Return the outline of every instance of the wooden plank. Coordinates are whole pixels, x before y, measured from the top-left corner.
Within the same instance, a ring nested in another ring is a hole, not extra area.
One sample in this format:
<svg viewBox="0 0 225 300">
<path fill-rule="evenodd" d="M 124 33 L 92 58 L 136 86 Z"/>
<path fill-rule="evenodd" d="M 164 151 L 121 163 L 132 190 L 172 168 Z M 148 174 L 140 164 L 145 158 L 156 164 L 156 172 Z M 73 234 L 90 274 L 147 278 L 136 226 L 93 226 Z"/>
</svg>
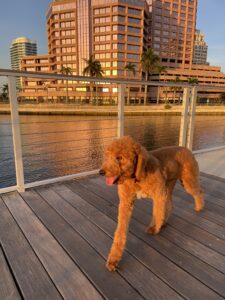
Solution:
<svg viewBox="0 0 225 300">
<path fill-rule="evenodd" d="M 40 195 L 33 191 L 28 191 L 23 194 L 23 198 L 32 209 L 67 252 L 74 261 L 78 264 L 80 268 L 103 295 L 106 299 L 117 299 L 121 298 L 126 299 L 142 299 L 135 289 L 126 282 L 118 273 L 114 274 L 108 272 L 104 266 L 105 260 L 79 235 L 75 231 L 83 230 L 85 235 L 90 234 L 100 247 L 108 249 L 109 245 L 107 239 L 104 239 L 104 243 L 101 242 L 101 232 L 80 214 L 72 213 L 73 209 L 69 204 L 64 201 L 54 192 L 47 188 L 38 188 L 37 190 Z M 67 223 L 68 219 L 71 215 L 75 230 Z M 61 214 L 65 219 L 65 220 L 60 216 Z M 151 291 L 149 295 L 154 294 Z M 42 199 L 45 198 L 46 202 Z"/>
<path fill-rule="evenodd" d="M 174 227 L 193 238 L 210 248 L 223 255 L 225 254 L 225 244 L 224 240 L 219 240 L 218 237 L 212 235 L 197 227 L 190 224 L 178 217 L 174 216 L 170 218 L 168 224 Z M 141 211 L 138 211 L 138 218 L 142 220 L 146 220 L 146 223 L 149 218 L 149 213 L 152 209 L 151 201 L 137 201 L 136 204 L 137 210 L 139 207 Z M 100 186 L 99 184 L 95 185 L 97 180 L 94 178 L 88 181 L 88 186 L 92 188 L 92 192 L 93 191 L 99 195 L 102 195 L 102 193 L 105 188 Z M 114 201 L 118 198 L 116 189 L 111 189 L 111 194 L 107 193 L 107 197 L 110 201 Z M 223 238 L 225 234 L 225 229 L 221 228 Z M 134 216 L 137 214 L 134 212 Z M 202 214 L 198 214 L 199 217 Z M 216 229 L 218 229 L 218 225 L 217 227 Z"/>
<path fill-rule="evenodd" d="M 196 214 L 193 209 L 194 205 L 193 203 L 193 199 L 184 192 L 184 195 L 190 199 L 184 202 L 182 206 L 175 205 L 174 209 L 173 210 L 173 214 L 206 231 L 210 233 L 220 239 L 225 239 L 225 228 L 219 225 L 214 223 L 214 222 L 204 218 L 201 214 Z M 102 189 L 106 190 L 107 189 L 107 199 L 111 201 L 115 201 L 116 198 L 118 198 L 116 188 L 113 187 L 109 189 L 107 188 L 104 187 L 104 182 L 101 178 L 97 177 L 95 177 L 91 178 L 91 180 L 95 185 L 95 192 L 99 195 L 101 195 L 102 191 Z M 152 208 L 152 204 L 151 201 L 137 201 L 135 205 L 138 209 L 140 207 L 143 212 L 143 208 L 142 206 L 144 202 L 147 207 L 147 210 L 145 210 L 150 212 Z M 178 201 L 180 202 L 180 198 L 176 196 L 176 190 L 175 190 L 173 198 Z M 190 202 L 188 207 L 192 209 L 187 209 L 186 204 L 187 201 Z M 175 202 L 176 205 L 179 202 Z M 109 192 L 110 189 L 110 193 Z"/>
<path fill-rule="evenodd" d="M 200 172 L 201 176 L 201 178 L 204 177 L 211 179 L 209 180 L 214 180 L 219 181 L 224 184 L 225 184 L 225 179 L 211 174 L 203 173 L 205 172 Z"/>
<path fill-rule="evenodd" d="M 14 276 L 22 294 L 25 299 L 33 300 L 42 299 L 63 299 L 60 295 L 52 282 L 24 236 L 12 216 L 0 197 L 0 242 L 9 263 Z"/>
<path fill-rule="evenodd" d="M 225 236 L 224 227 L 221 226 L 216 224 L 213 222 L 204 218 L 202 218 L 200 214 L 196 214 L 192 212 L 187 211 L 185 208 L 181 208 L 176 206 L 176 207 L 173 208 L 173 214 L 177 215 L 178 216 L 192 224 L 210 233 L 220 239 L 225 239 Z"/>
<path fill-rule="evenodd" d="M 204 195 L 204 200 L 207 202 L 209 202 L 215 205 L 220 206 L 224 208 L 225 208 L 225 197 L 217 196 L 219 195 L 215 196 L 212 192 L 212 194 L 207 193 L 207 190 L 205 190 L 203 191 Z M 174 193 L 175 194 L 178 192 L 176 191 L 185 192 L 183 187 L 179 184 L 177 184 L 175 188 Z"/>
<path fill-rule="evenodd" d="M 209 298 L 215 298 L 220 297 L 206 286 L 194 278 L 176 265 L 176 264 L 180 264 L 181 267 L 185 266 L 192 273 L 202 281 L 222 295 L 225 295 L 225 290 L 224 283 L 225 277 L 220 273 L 216 271 L 199 260 L 183 252 L 185 258 L 189 257 L 189 261 L 182 259 L 181 255 L 182 251 L 167 240 L 161 237 L 150 237 L 144 233 L 143 227 L 133 219 L 131 223 L 130 230 L 133 234 L 129 234 L 127 246 L 127 250 L 140 260 L 144 262 L 151 270 L 166 282 L 183 296 L 189 298 L 197 298 L 201 295 L 205 294 Z M 113 233 L 115 226 L 111 226 L 108 220 L 104 215 L 105 214 L 114 220 L 117 220 L 117 211 L 113 204 L 87 190 L 87 186 L 83 187 L 78 183 L 69 183 L 67 186 L 74 191 L 74 193 L 67 191 L 64 189 L 61 196 L 79 210 L 81 210 L 91 218 L 93 222 L 107 232 Z M 80 203 L 82 198 L 87 202 L 97 208 L 101 212 L 97 217 L 95 214 L 93 219 L 88 213 L 88 207 L 84 207 L 84 200 Z M 161 240 L 161 244 L 157 242 L 159 238 Z M 170 260 L 172 260 L 176 263 L 174 265 Z M 168 261 L 165 256 L 170 257 Z M 139 239 L 145 242 L 140 243 Z M 156 252 L 153 248 L 157 250 Z"/>
<path fill-rule="evenodd" d="M 207 192 L 207 193 L 220 197 L 224 199 L 225 194 L 225 190 L 224 185 L 225 187 L 225 181 L 222 181 L 216 180 L 212 178 L 202 176 L 201 179 L 201 185 Z"/>
<path fill-rule="evenodd" d="M 1 273 L 0 280 L 0 297 L 1 299 L 5 299 L 16 300 L 21 299 L 20 295 L 17 289 L 11 273 L 8 267 L 7 263 L 5 259 L 1 247 L 0 249 L 0 275 Z"/>
<path fill-rule="evenodd" d="M 67 299 L 102 299 L 100 295 L 80 270 L 74 263 L 43 225 L 26 204 L 19 194 L 14 192 L 3 196 L 2 198 L 17 222 L 42 263 L 53 281 L 63 297 Z"/>
<path fill-rule="evenodd" d="M 176 192 L 173 196 L 173 201 L 175 205 L 175 207 L 177 207 L 185 209 L 185 210 L 193 213 L 194 211 L 194 200 L 185 193 L 182 193 L 181 196 L 177 196 Z M 215 212 L 213 207 L 211 205 L 211 209 L 209 209 L 207 208 L 208 204 L 207 202 L 206 205 L 204 209 L 199 214 L 200 217 L 204 218 L 213 222 L 223 227 L 225 227 L 225 216 L 222 215 Z"/>
<path fill-rule="evenodd" d="M 222 206 L 217 205 L 216 200 L 217 202 L 217 198 L 210 195 L 208 195 L 208 196 L 205 200 L 205 208 L 210 211 L 211 211 L 216 214 L 223 217 L 225 216 L 225 207 L 220 207 Z M 184 201 L 189 203 L 189 204 L 192 203 L 193 205 L 194 201 L 194 200 L 191 195 L 187 194 L 184 190 L 180 190 L 178 188 L 175 192 L 176 199 L 179 196 L 182 201 L 184 204 Z M 209 196 L 212 200 L 213 201 L 208 201 L 207 199 Z M 225 201 L 224 202 L 225 204 Z"/>
<path fill-rule="evenodd" d="M 89 218 L 87 218 L 87 212 L 83 215 L 75 209 L 67 202 L 61 197 L 52 190 L 42 190 L 40 191 L 42 196 L 62 214 L 75 230 L 77 230 L 82 236 L 86 238 L 89 243 L 106 259 L 110 248 L 112 243 L 112 239 L 108 236 L 108 232 L 106 233 L 97 226 L 91 222 Z M 125 257 L 124 260 L 129 267 L 124 267 L 122 263 L 118 271 L 136 290 L 138 290 L 143 297 L 157 298 L 158 297 L 162 299 L 169 296 L 174 299 L 180 299 L 180 297 L 157 277 L 151 272 L 147 268 L 128 253 L 125 253 Z M 95 208 L 91 215 L 98 217 L 98 212 Z M 86 207 L 86 203 L 83 201 L 84 206 Z M 123 298 L 122 293 L 119 298 Z M 111 232 L 111 237 L 113 236 L 113 232 Z M 142 283 L 145 282 L 145 285 Z"/>
<path fill-rule="evenodd" d="M 209 286 L 216 290 L 220 290 L 220 294 L 224 295 L 224 289 L 222 283 L 225 279 L 224 275 L 218 272 L 212 267 L 193 256 L 187 252 L 180 251 L 180 249 L 173 244 L 168 244 L 168 240 L 163 239 L 161 233 L 160 236 L 156 236 L 153 240 L 149 240 L 144 234 L 142 237 L 146 242 L 154 247 L 159 251 L 196 277 Z M 86 191 L 82 191 L 78 184 L 75 185 L 74 183 L 69 185 L 75 192 L 80 194 L 83 198 L 87 189 L 90 189 L 90 181 L 85 183 Z M 101 191 L 101 197 L 105 197 L 110 200 L 109 192 L 108 188 L 103 187 Z M 131 222 L 131 230 L 133 229 L 132 225 L 135 223 L 134 230 L 135 235 L 138 231 L 138 236 L 140 236 L 139 229 L 140 231 L 140 224 L 137 224 L 133 219 L 133 224 Z M 103 207 L 105 212 L 108 213 L 108 211 L 105 207 L 107 203 L 103 204 L 103 199 L 101 198 L 100 203 L 101 207 Z M 98 197 L 94 197 L 92 194 L 91 199 L 93 205 L 98 202 Z M 136 212 L 136 217 L 139 222 L 143 223 L 143 213 L 140 219 Z M 109 201 L 108 205 L 112 204 L 116 202 L 116 197 L 113 197 L 113 202 Z M 96 193 L 97 189 L 94 185 L 91 190 Z M 110 188 L 110 192 L 111 191 L 116 190 Z M 87 201 L 88 199 L 88 194 L 86 193 Z M 115 219 L 115 213 L 114 216 L 109 212 Z M 145 222 L 149 222 L 146 220 L 145 216 Z M 170 250 L 172 246 L 173 251 Z M 217 277 L 216 281 L 214 276 Z M 96 179 L 91 179 L 92 181 Z M 213 272 L 215 274 L 212 276 Z M 212 262 L 214 264 L 213 259 Z M 214 252 L 211 253 L 215 254 Z"/>
<path fill-rule="evenodd" d="M 213 249 L 211 249 L 193 239 L 201 240 L 201 237 L 198 238 L 199 230 L 195 230 L 195 226 L 192 226 L 192 231 L 191 235 L 192 239 L 187 236 L 185 236 L 174 228 L 167 226 L 165 230 L 161 231 L 161 235 L 162 235 L 170 240 L 175 244 L 199 258 L 205 262 L 209 264 L 221 272 L 225 273 L 225 257 L 218 252 L 222 251 L 225 244 L 223 240 L 218 242 L 210 247 Z M 149 220 L 149 215 L 147 207 L 144 202 L 139 201 L 139 203 L 143 208 L 140 216 L 140 212 L 136 210 L 134 213 L 134 217 L 139 220 L 144 224 L 148 224 Z M 215 242 L 215 238 L 211 235 L 209 233 L 205 233 L 204 236 L 208 240 L 206 244 L 213 244 Z M 91 185 L 93 192 L 97 190 L 96 186 L 90 182 L 85 186 L 90 187 Z M 185 224 L 183 224 L 183 231 L 185 234 Z M 187 229 L 186 231 L 189 232 L 189 237 L 191 231 Z M 102 195 L 104 187 L 103 187 L 101 192 L 101 196 Z M 107 190 L 105 196 L 108 197 Z M 184 223 L 181 219 L 180 221 L 181 224 Z M 216 246 L 218 246 L 218 249 L 214 250 Z M 180 230 L 179 225 L 176 229 Z M 178 237 L 175 239 L 172 237 L 174 236 Z M 170 221 L 167 223 L 170 224 Z"/>
</svg>

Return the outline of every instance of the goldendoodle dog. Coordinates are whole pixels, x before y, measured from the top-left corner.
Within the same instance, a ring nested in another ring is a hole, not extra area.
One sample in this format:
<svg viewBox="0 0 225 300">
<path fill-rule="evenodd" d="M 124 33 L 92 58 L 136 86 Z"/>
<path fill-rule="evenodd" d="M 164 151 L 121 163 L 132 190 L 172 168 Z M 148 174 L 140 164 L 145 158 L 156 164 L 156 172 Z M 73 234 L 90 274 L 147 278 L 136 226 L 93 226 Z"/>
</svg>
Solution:
<svg viewBox="0 0 225 300">
<path fill-rule="evenodd" d="M 115 140 L 105 149 L 104 160 L 99 174 L 106 176 L 106 183 L 109 185 L 118 184 L 118 192 L 120 201 L 118 214 L 118 222 L 114 237 L 113 243 L 109 254 L 106 266 L 111 271 L 115 270 L 122 256 L 124 250 L 128 228 L 135 200 L 141 198 L 151 198 L 153 201 L 153 214 L 151 222 L 147 229 L 147 233 L 152 234 L 157 234 L 166 222 L 170 214 L 172 207 L 172 193 L 177 180 L 179 179 L 187 192 L 191 194 L 195 201 L 195 210 L 198 211 L 202 210 L 204 206 L 204 202 L 199 183 L 199 170 L 198 165 L 193 155 L 187 148 L 181 147 L 165 147 L 149 152 L 145 148 L 128 136 Z"/>
</svg>

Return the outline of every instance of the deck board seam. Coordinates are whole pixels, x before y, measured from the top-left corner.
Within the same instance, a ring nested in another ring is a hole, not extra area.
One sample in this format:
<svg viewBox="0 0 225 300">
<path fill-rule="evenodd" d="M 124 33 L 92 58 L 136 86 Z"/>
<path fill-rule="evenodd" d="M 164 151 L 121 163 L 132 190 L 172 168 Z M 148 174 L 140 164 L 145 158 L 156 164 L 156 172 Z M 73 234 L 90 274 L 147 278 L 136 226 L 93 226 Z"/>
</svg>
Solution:
<svg viewBox="0 0 225 300">
<path fill-rule="evenodd" d="M 172 286 L 165 280 L 158 275 L 158 274 L 153 271 L 137 257 L 130 251 L 126 248 L 125 251 L 141 264 L 153 274 L 161 281 L 165 284 L 171 289 L 175 291 L 179 296 L 185 299 L 184 295 L 183 295 Z M 88 219 L 89 222 L 98 228 L 103 232 L 112 240 L 113 238 L 111 235 L 97 224 L 95 223 L 90 219 L 85 216 L 80 210 L 73 206 L 68 202 L 67 202 L 70 206 L 81 214 Z M 144 241 L 133 233 L 129 233 L 132 235 L 142 242 Z M 120 276 L 124 279 L 134 288 L 124 276 L 119 272 Z M 114 222 L 116 221 L 107 215 L 106 216 Z M 104 212 L 103 212 L 97 208 L 95 209 L 99 210 L 99 211 L 104 214 Z M 63 197 L 56 192 L 61 198 Z M 82 198 L 83 200 L 83 201 L 87 202 L 86 200 Z M 90 205 L 94 207 L 94 206 L 89 203 Z M 66 201 L 66 200 L 64 197 L 63 199 Z M 148 244 L 146 245 L 150 247 Z M 97 250 L 96 251 L 100 254 Z M 67 186 L 66 183 L 65 185 Z M 87 240 L 86 241 L 89 243 Z M 73 190 L 72 192 L 74 192 Z M 69 189 L 69 186 L 68 187 Z"/>
<path fill-rule="evenodd" d="M 63 297 L 59 290 L 52 279 L 45 267 L 43 263 L 42 263 L 33 247 L 25 234 L 21 227 L 18 223 L 14 216 L 8 207 L 5 203 L 5 202 L 1 196 L 2 201 L 7 209 L 11 216 L 15 222 L 21 233 L 28 244 L 30 248 L 31 249 L 33 254 L 36 258 L 39 263 L 43 268 L 44 272 L 45 270 L 46 275 L 49 279 L 50 281 L 53 285 L 63 300 Z M 16 277 L 14 273 L 13 273 L 16 280 L 16 284 L 18 284 L 18 279 L 16 279 Z M 22 299 L 26 299 L 24 297 L 24 295 Z M 17 191 L 16 193 L 18 193 L 20 195 Z M 11 264 L 10 267 L 11 269 Z M 22 294 L 22 291 L 21 292 Z"/>
<path fill-rule="evenodd" d="M 167 260 L 168 260 L 178 268 L 183 270 L 184 272 L 188 274 L 196 280 L 200 282 L 204 285 L 209 289 L 218 295 L 222 297 L 225 297 L 222 295 L 216 290 L 209 286 L 197 277 L 188 271 L 175 262 L 170 258 L 166 256 L 156 248 L 153 246 L 148 244 L 145 240 L 140 237 L 133 231 L 131 232 L 130 230 L 130 233 L 142 242 L 147 245 L 147 246 L 152 248 Z M 183 251 L 194 257 L 195 257 L 195 259 L 199 260 L 203 263 L 210 266 L 212 268 L 217 272 L 224 275 L 223 273 L 216 269 L 214 267 L 203 261 L 198 257 L 195 256 L 191 253 L 170 241 L 170 243 L 174 244 L 175 245 Z M 178 294 L 179 292 L 167 282 L 165 281 L 166 284 L 170 286 L 169 287 L 174 289 Z M 108 217 L 114 221 L 115 221 L 112 217 L 107 215 Z M 99 197 L 100 197 L 105 200 L 105 199 L 97 194 L 94 194 Z M 69 183 L 64 184 L 69 187 Z M 137 219 L 136 221 L 140 224 L 141 224 Z M 164 279 L 160 277 L 159 278 L 164 281 Z M 104 212 L 99 209 L 103 214 Z M 86 188 L 88 187 L 86 186 L 82 186 Z M 76 182 L 78 182 L 80 183 L 77 179 Z M 154 274 L 157 276 L 160 276 L 156 274 Z M 184 295 L 181 296 L 184 297 Z"/>
<path fill-rule="evenodd" d="M 178 228 L 170 224 L 167 224 L 170 226 L 176 230 L 177 230 L 182 233 L 183 233 L 188 237 L 199 243 L 204 246 L 207 247 L 221 255 L 225 255 L 223 254 L 222 254 L 218 251 L 208 246 L 207 246 L 198 240 L 191 236 L 185 233 Z M 201 230 L 205 231 L 205 232 L 213 237 L 218 238 L 217 236 L 211 233 L 206 230 L 205 230 L 200 227 L 196 226 L 196 225 L 191 223 L 184 219 L 184 221 L 189 223 L 194 227 L 200 228 Z M 88 190 L 96 195 L 100 197 L 105 200 L 106 199 L 91 189 Z M 141 208 L 139 207 L 134 208 L 141 212 L 145 214 L 147 213 Z M 182 219 L 177 213 L 176 215 L 177 217 L 181 219 Z M 136 220 L 140 223 L 139 219 L 135 218 L 135 216 L 133 216 Z M 78 181 L 76 182 L 80 183 L 82 186 L 82 182 Z M 221 228 L 225 228 L 223 226 L 219 225 L 217 225 L 221 227 Z M 86 188 L 89 188 L 87 187 L 89 186 L 85 185 Z M 141 224 L 145 225 L 144 223 Z M 110 203 L 112 203 L 111 200 Z M 222 237 L 221 240 L 223 240 Z M 225 229 L 224 232 L 225 234 Z"/>
<path fill-rule="evenodd" d="M 53 192 L 57 193 L 60 198 L 65 200 L 70 206 L 85 218 L 92 224 L 98 228 L 100 230 L 112 240 L 112 236 L 106 231 L 102 228 L 96 224 L 89 218 L 78 209 L 73 206 L 68 202 L 67 202 L 65 198 L 64 198 L 55 191 Z M 56 209 L 49 204 L 49 206 L 56 211 L 59 216 L 63 218 L 78 235 L 83 239 L 94 249 L 97 254 L 105 260 L 105 257 L 96 249 L 92 245 L 86 238 L 79 233 L 79 231 L 76 231 L 70 223 L 70 222 L 65 219 Z M 126 248 L 125 252 L 126 250 L 129 254 L 130 255 L 147 269 L 153 274 L 161 281 L 167 285 L 168 287 L 172 289 L 183 298 L 183 296 L 177 291 L 151 270 L 141 261 L 133 254 L 129 251 Z M 134 289 L 135 289 L 138 294 L 144 299 L 146 299 L 140 293 L 126 278 L 118 269 L 118 274 Z M 38 193 L 47 204 L 49 203 Z M 86 202 L 86 201 L 84 198 L 83 200 Z"/>
<path fill-rule="evenodd" d="M 181 250 L 186 252 L 190 255 L 194 257 L 195 257 L 195 259 L 199 260 L 203 263 L 214 269 L 217 272 L 224 275 L 225 274 L 213 266 L 208 263 L 209 262 L 204 261 L 199 257 L 198 257 L 192 253 L 176 244 L 172 241 L 167 238 L 163 235 L 164 239 L 165 238 L 171 243 L 175 245 L 181 249 Z M 198 278 L 194 276 L 194 275 L 190 273 L 185 269 L 184 269 L 180 266 L 174 262 L 174 261 L 167 257 L 162 253 L 157 250 L 159 249 L 157 249 L 152 246 L 150 247 L 152 247 L 158 252 L 165 257 L 171 261 L 175 264 L 180 268 L 181 268 L 186 272 L 190 274 L 191 276 L 196 278 L 197 280 L 201 281 L 204 285 L 208 286 L 209 289 L 211 289 L 217 293 L 219 293 L 218 292 L 214 290 L 210 287 L 204 283 Z M 93 190 L 88 189 L 88 185 L 83 184 L 78 180 L 75 181 L 79 183 L 91 192 L 95 194 L 96 196 L 101 198 L 105 200 L 106 202 L 106 200 L 103 196 L 98 194 Z M 139 224 L 140 222 L 139 219 L 135 218 L 135 219 Z M 208 247 L 198 241 L 196 242 L 198 242 L 202 245 L 208 248 Z M 140 237 L 141 240 L 145 243 L 147 242 Z M 117 207 L 114 203 L 113 206 L 117 208 Z M 135 236 L 137 235 L 134 232 Z M 216 252 L 214 249 L 212 250 Z M 146 225 L 142 223 L 141 223 L 141 224 Z M 180 233 L 184 234 L 183 232 Z M 69 183 L 66 184 L 69 185 Z M 110 203 L 112 203 L 111 200 Z"/>
<path fill-rule="evenodd" d="M 55 239 L 61 246 L 65 251 L 67 254 L 77 266 L 80 270 L 94 287 L 97 289 L 104 299 L 106 299 L 102 293 L 102 292 L 89 277 L 88 274 L 85 273 L 79 265 L 70 254 L 64 245 L 59 241 L 58 240 L 54 233 L 52 233 L 50 229 L 47 227 L 46 226 L 39 217 L 40 216 L 37 216 L 47 229 L 53 236 Z M 104 257 L 88 242 L 79 232 L 75 230 L 71 224 L 57 211 L 53 206 L 46 201 L 38 191 L 38 189 L 34 189 L 36 193 L 40 196 L 45 203 L 58 214 L 60 218 L 62 218 L 73 231 L 80 236 L 83 240 L 87 242 L 90 247 L 101 257 L 104 259 Z M 28 206 L 30 205 L 27 202 Z M 30 208 L 33 210 L 31 206 Z M 130 286 L 131 286 L 129 282 L 128 282 Z M 25 202 L 27 201 L 25 200 L 24 200 Z M 132 287 L 134 288 L 133 285 Z M 142 295 L 141 297 L 143 297 Z"/>
<path fill-rule="evenodd" d="M 25 299 L 20 288 L 12 269 L 7 256 L 6 255 L 6 254 L 2 246 L 2 245 L 1 243 L 0 248 L 1 250 L 6 263 L 13 281 L 18 292 L 18 293 L 22 300 L 24 300 Z"/>
<path fill-rule="evenodd" d="M 38 220 L 46 229 L 51 235 L 60 247 L 62 247 L 65 252 L 70 258 L 80 271 L 87 279 L 91 284 L 92 285 L 98 290 L 101 296 L 105 299 L 101 292 L 95 286 L 90 280 L 87 275 L 83 272 L 79 265 L 75 262 L 72 256 L 66 251 L 64 247 L 58 240 L 55 236 L 49 229 L 41 219 L 35 212 L 31 206 L 29 204 L 22 196 L 22 194 L 19 195 L 23 198 L 23 200 L 37 218 Z M 57 287 L 47 270 L 43 264 L 43 266 L 44 268 L 54 285 L 57 288 Z M 59 292 L 62 297 L 63 299 L 63 297 L 58 289 L 57 289 Z M 36 189 L 33 190 L 36 192 Z M 37 194 L 41 197 L 41 195 Z M 46 202 L 43 198 L 42 199 Z"/>
</svg>

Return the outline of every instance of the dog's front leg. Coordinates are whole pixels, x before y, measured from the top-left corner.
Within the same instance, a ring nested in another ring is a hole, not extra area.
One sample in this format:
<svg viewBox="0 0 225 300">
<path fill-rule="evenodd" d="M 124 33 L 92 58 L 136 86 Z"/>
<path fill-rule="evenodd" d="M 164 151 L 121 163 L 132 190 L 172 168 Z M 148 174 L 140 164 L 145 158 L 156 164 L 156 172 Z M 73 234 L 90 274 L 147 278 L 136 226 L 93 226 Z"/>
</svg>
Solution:
<svg viewBox="0 0 225 300">
<path fill-rule="evenodd" d="M 118 222 L 114 237 L 113 243 L 107 260 L 106 267 L 107 267 L 109 271 L 115 271 L 118 264 L 121 259 L 125 246 L 126 242 L 127 232 L 129 227 L 129 223 L 131 218 L 132 213 L 134 204 L 134 197 L 127 198 L 128 196 L 124 193 L 120 191 L 119 195 L 120 199 L 118 213 Z"/>
<path fill-rule="evenodd" d="M 161 193 L 154 196 L 153 199 L 153 215 L 152 220 L 149 226 L 146 231 L 147 233 L 155 235 L 155 234 L 159 233 L 159 232 L 165 221 L 166 215 L 166 207 L 168 199 L 167 200 L 168 195 L 166 191 L 162 191 Z"/>
</svg>

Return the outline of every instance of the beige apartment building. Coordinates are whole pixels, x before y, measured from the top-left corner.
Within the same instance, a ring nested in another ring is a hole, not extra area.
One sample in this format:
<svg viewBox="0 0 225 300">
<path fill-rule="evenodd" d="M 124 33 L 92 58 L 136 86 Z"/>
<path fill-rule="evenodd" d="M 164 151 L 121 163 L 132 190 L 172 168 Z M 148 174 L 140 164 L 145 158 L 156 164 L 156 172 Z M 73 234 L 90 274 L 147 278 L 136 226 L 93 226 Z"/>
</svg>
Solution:
<svg viewBox="0 0 225 300">
<path fill-rule="evenodd" d="M 144 79 L 141 63 L 141 55 L 148 47 L 152 47 L 155 53 L 159 55 L 162 63 L 167 69 L 167 73 L 151 77 L 152 80 L 169 81 L 174 80 L 178 77 L 183 81 L 187 81 L 189 77 L 197 77 L 200 84 L 211 84 L 225 87 L 225 75 L 221 72 L 219 67 L 193 65 L 193 53 L 196 22 L 197 0 L 72 0 L 56 0 L 50 4 L 46 15 L 48 38 L 48 55 L 42 56 L 24 57 L 21 66 L 23 70 L 60 73 L 63 66 L 71 68 L 74 75 L 82 75 L 86 64 L 84 59 L 89 59 L 90 55 L 100 62 L 104 71 L 104 76 L 112 78 L 135 78 L 130 72 L 125 70 L 126 63 L 131 62 L 136 65 L 136 79 Z M 45 99 L 62 100 L 66 98 L 66 83 L 62 81 L 29 80 L 23 80 L 23 90 L 19 95 L 24 97 L 34 99 L 38 97 Z M 71 101 L 90 102 L 90 87 L 86 84 L 69 82 L 69 97 Z M 104 103 L 115 103 L 117 99 L 117 89 L 115 85 L 97 84 L 98 99 Z M 140 87 L 131 87 L 130 95 L 133 102 L 140 103 L 144 101 L 144 89 Z M 216 90 L 209 93 L 200 94 L 201 98 L 219 98 Z M 151 89 L 149 100 L 155 100 L 157 93 L 156 89 Z M 163 91 L 160 96 L 162 100 L 165 99 Z"/>
<path fill-rule="evenodd" d="M 145 0 L 120 0 L 116 1 L 112 0 L 108 1 L 102 0 L 86 0 L 82 1 L 78 0 L 63 0 L 59 1 L 54 1 L 50 6 L 46 15 L 47 20 L 48 42 L 48 55 L 39 57 L 24 57 L 21 65 L 23 70 L 32 71 L 47 71 L 56 73 L 60 73 L 62 66 L 71 68 L 74 75 L 82 75 L 86 64 L 84 59 L 88 59 L 92 54 L 96 60 L 100 61 L 105 77 L 123 78 L 131 76 L 130 72 L 124 70 L 127 63 L 131 62 L 136 65 L 136 79 L 142 79 L 141 60 L 141 56 L 144 50 L 147 49 L 148 31 L 148 7 Z M 47 85 L 48 88 L 48 97 L 53 98 L 65 97 L 66 93 L 66 86 L 64 82 L 58 81 L 46 82 L 42 80 L 24 80 L 22 96 L 31 98 L 36 85 L 36 92 L 35 96 L 46 97 L 47 93 L 45 91 Z M 83 83 L 76 84 L 69 82 L 69 95 L 72 101 L 76 100 L 87 101 L 90 96 L 90 87 Z M 117 98 L 117 86 L 111 85 L 104 85 L 98 84 L 98 98 L 110 101 L 110 99 L 115 102 Z M 140 88 L 133 87 L 133 93 L 140 98 Z"/>
</svg>

